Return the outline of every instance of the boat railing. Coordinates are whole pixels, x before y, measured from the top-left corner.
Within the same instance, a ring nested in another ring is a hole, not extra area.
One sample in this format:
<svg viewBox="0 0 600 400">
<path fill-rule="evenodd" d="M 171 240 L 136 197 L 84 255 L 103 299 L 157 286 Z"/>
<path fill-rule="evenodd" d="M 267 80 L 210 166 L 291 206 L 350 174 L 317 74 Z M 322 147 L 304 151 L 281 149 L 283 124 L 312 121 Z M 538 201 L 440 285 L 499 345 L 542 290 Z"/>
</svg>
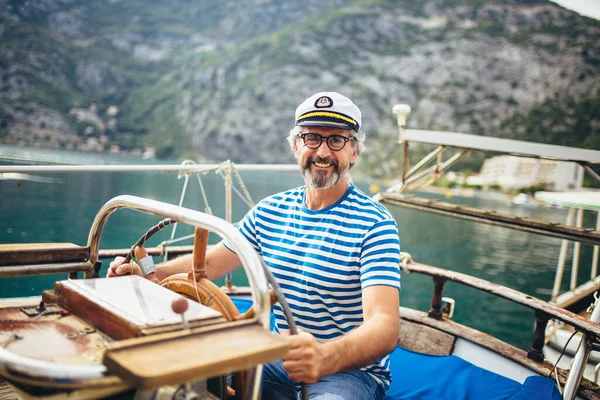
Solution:
<svg viewBox="0 0 600 400">
<path fill-rule="evenodd" d="M 546 326 L 551 319 L 555 319 L 571 326 L 577 331 L 583 334 L 581 342 L 585 351 L 573 364 L 568 377 L 563 376 L 556 372 L 555 379 L 566 387 L 563 393 L 564 399 L 574 399 L 575 391 L 567 395 L 567 390 L 572 391 L 578 386 L 583 373 L 582 366 L 586 363 L 592 348 L 600 346 L 600 306 L 596 300 L 596 306 L 590 320 L 553 304 L 504 286 L 461 273 L 424 264 L 413 261 L 408 254 L 402 253 L 401 269 L 408 274 L 416 273 L 431 276 L 433 280 L 433 292 L 428 316 L 435 320 L 446 320 L 444 307 L 443 294 L 445 285 L 448 281 L 455 282 L 510 301 L 533 310 L 535 314 L 535 328 L 533 332 L 530 349 L 526 353 L 526 357 L 521 357 L 519 362 L 541 374 L 552 374 L 556 366 L 549 368 L 542 352 L 545 342 Z M 513 349 L 494 347 L 495 343 L 489 343 L 490 349 L 506 356 L 516 357 Z M 486 342 L 484 340 L 481 344 L 485 346 Z M 574 379 L 577 384 L 573 384 Z"/>
<path fill-rule="evenodd" d="M 447 170 L 458 161 L 473 151 L 479 151 L 495 154 L 507 154 L 522 157 L 560 161 L 573 162 L 582 166 L 593 178 L 600 181 L 600 176 L 594 168 L 600 165 L 600 151 L 516 140 L 452 132 L 412 129 L 406 129 L 406 119 L 411 110 L 408 105 L 400 104 L 393 107 L 393 111 L 397 116 L 397 123 L 399 130 L 399 142 L 403 147 L 403 158 L 401 178 L 399 183 L 390 187 L 387 191 L 401 193 L 419 188 L 429 184 L 438 179 Z M 438 146 L 438 147 L 411 168 L 408 161 L 409 143 L 418 143 Z M 441 155 L 448 150 L 453 150 L 457 152 L 444 161 Z M 427 167 L 434 161 L 434 165 Z"/>
<path fill-rule="evenodd" d="M 600 240 L 600 213 L 596 210 L 587 210 L 596 213 L 596 229 L 583 226 L 584 207 L 570 207 L 565 224 L 540 220 L 532 218 L 476 208 L 429 199 L 407 194 L 383 192 L 376 195 L 375 199 L 381 203 L 430 212 L 481 223 L 562 239 L 560 249 L 550 301 L 560 307 L 565 308 L 584 300 L 600 289 L 600 275 L 598 275 L 598 264 Z M 589 278 L 581 279 L 580 258 L 582 244 L 593 245 L 592 263 Z M 568 288 L 561 291 L 564 272 L 566 266 L 569 247 L 573 242 L 573 250 L 571 260 L 571 274 Z M 576 212 L 577 214 L 576 222 L 572 223 Z"/>
<path fill-rule="evenodd" d="M 217 234 L 227 242 L 239 257 L 251 288 L 254 305 L 254 316 L 247 322 L 259 324 L 268 331 L 270 322 L 270 301 L 268 291 L 267 273 L 260 257 L 238 229 L 230 223 L 221 218 L 198 211 L 154 200 L 128 195 L 121 195 L 110 200 L 97 212 L 89 232 L 87 247 L 89 251 L 89 265 L 95 265 L 99 255 L 99 244 L 103 230 L 110 216 L 120 209 L 127 209 L 167 218 Z M 97 381 L 102 378 L 112 379 L 108 372 L 114 373 L 115 366 L 111 372 L 106 363 L 102 365 L 60 364 L 35 359 L 7 351 L 0 346 L 0 368 L 9 374 L 18 374 L 20 378 L 38 381 L 42 380 L 61 385 L 66 388 L 89 381 Z M 248 398 L 257 398 L 260 385 L 261 374 L 249 373 L 246 381 L 251 384 Z M 171 338 L 194 335 L 193 331 L 188 329 L 181 332 L 171 332 Z M 115 387 L 123 384 L 115 377 L 111 383 Z M 91 277 L 92 271 L 87 269 L 85 277 Z M 161 340 L 166 336 L 156 335 Z M 169 379 L 175 379 L 173 374 Z M 151 343 L 146 339 L 145 344 Z M 175 378 L 180 381 L 181 376 Z"/>
<path fill-rule="evenodd" d="M 555 278 L 550 301 L 562 307 L 568 307 L 585 297 L 589 297 L 593 293 L 600 288 L 600 277 L 598 273 L 599 244 L 594 242 L 589 279 L 582 283 L 579 275 L 580 268 L 581 244 L 587 242 L 583 241 L 572 240 L 573 244 L 571 263 L 571 274 L 568 289 L 561 293 L 561 286 L 571 240 L 562 239 Z M 569 208 L 565 223 L 566 226 L 572 226 L 581 231 L 588 232 L 593 235 L 600 233 L 600 192 L 596 193 L 590 192 L 578 194 L 571 193 L 536 192 L 535 198 L 551 205 Z M 587 227 L 583 226 L 585 212 L 595 214 L 595 227 Z M 590 199 L 585 199 L 586 195 Z"/>
<path fill-rule="evenodd" d="M 178 206 L 183 206 L 184 200 L 186 196 L 190 178 L 196 176 L 202 197 L 204 212 L 208 215 L 213 215 L 212 208 L 209 204 L 202 179 L 203 175 L 214 173 L 222 177 L 224 190 L 224 219 L 228 222 L 233 223 L 233 196 L 236 195 L 250 208 L 254 205 L 254 201 L 240 174 L 245 171 L 294 172 L 298 170 L 298 166 L 294 164 L 236 164 L 229 160 L 216 164 L 198 164 L 193 161 L 185 160 L 180 165 L 161 164 L 129 165 L 131 164 L 105 165 L 0 165 L 0 174 L 8 174 L 19 177 L 35 174 L 74 173 L 140 172 L 152 172 L 177 174 L 178 179 L 183 179 L 182 189 L 179 198 Z M 7 268 L 0 267 L 0 277 L 9 277 L 59 273 L 70 273 L 73 278 L 77 272 L 84 272 L 88 275 L 94 270 L 95 262 L 83 260 L 78 262 L 64 263 L 34 263 L 26 265 L 13 265 L 7 266 L 5 262 L 0 264 Z M 161 242 L 158 246 L 146 249 L 150 255 L 163 257 L 165 260 L 173 256 L 190 253 L 192 249 L 192 245 L 177 246 L 181 241 L 191 239 L 193 235 L 176 237 L 178 223 L 174 223 L 168 240 Z M 107 258 L 126 255 L 131 249 L 100 249 L 95 258 Z M 225 278 L 225 290 L 234 290 L 232 277 L 229 273 Z"/>
<path fill-rule="evenodd" d="M 598 264 L 600 240 L 600 194 L 596 195 L 591 203 L 579 200 L 569 202 L 561 201 L 554 204 L 569 207 L 568 215 L 564 224 L 475 208 L 407 195 L 406 192 L 431 184 L 441 177 L 458 161 L 474 150 L 490 154 L 504 154 L 521 157 L 571 162 L 581 165 L 593 178 L 600 182 L 600 176 L 597 171 L 600 166 L 600 151 L 460 133 L 410 129 L 406 129 L 406 118 L 412 109 L 406 105 L 396 105 L 392 110 L 396 114 L 399 133 L 399 142 L 403 147 L 402 171 L 399 183 L 376 195 L 377 200 L 384 203 L 426 211 L 496 226 L 500 226 L 562 239 L 559 257 L 550 301 L 564 308 L 590 296 L 600 288 L 600 277 L 598 273 Z M 408 161 L 410 142 L 437 146 L 434 150 L 411 167 Z M 581 279 L 579 272 L 582 243 L 594 246 L 589 279 Z M 573 242 L 570 282 L 566 291 L 561 292 L 562 283 L 569 246 Z M 596 227 L 583 227 L 584 213 L 585 209 L 596 213 Z M 549 202 L 553 196 L 536 196 L 536 199 Z M 453 155 L 444 160 L 442 156 L 445 151 L 455 151 Z"/>
</svg>

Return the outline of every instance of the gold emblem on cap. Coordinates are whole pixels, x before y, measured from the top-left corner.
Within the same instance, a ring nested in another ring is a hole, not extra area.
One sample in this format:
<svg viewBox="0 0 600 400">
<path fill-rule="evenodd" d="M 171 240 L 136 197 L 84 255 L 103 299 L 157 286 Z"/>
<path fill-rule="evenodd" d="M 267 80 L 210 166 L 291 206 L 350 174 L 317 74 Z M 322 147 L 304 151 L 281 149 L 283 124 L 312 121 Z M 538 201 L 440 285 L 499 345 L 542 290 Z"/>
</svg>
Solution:
<svg viewBox="0 0 600 400">
<path fill-rule="evenodd" d="M 314 106 L 317 108 L 324 108 L 331 107 L 333 106 L 333 102 L 331 98 L 327 96 L 323 96 L 319 98 L 318 98 L 315 103 Z"/>
</svg>

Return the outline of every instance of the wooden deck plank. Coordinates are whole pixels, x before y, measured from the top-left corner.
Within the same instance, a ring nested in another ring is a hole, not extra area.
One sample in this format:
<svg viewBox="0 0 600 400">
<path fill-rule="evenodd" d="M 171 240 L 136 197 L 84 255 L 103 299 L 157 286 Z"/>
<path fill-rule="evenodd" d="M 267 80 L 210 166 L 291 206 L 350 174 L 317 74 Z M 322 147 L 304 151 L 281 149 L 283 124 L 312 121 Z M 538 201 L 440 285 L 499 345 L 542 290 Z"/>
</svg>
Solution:
<svg viewBox="0 0 600 400">
<path fill-rule="evenodd" d="M 89 259 L 90 251 L 89 247 L 84 247 L 69 243 L 27 243 L 25 244 L 0 244 L 0 266 L 20 265 L 24 265 L 40 263 L 67 262 L 85 261 Z"/>
<path fill-rule="evenodd" d="M 398 339 L 398 344 L 403 347 L 409 350 L 420 353 L 434 355 L 448 355 L 452 354 L 456 340 L 454 336 L 430 327 L 402 319 L 401 324 L 400 333 Z"/>
</svg>

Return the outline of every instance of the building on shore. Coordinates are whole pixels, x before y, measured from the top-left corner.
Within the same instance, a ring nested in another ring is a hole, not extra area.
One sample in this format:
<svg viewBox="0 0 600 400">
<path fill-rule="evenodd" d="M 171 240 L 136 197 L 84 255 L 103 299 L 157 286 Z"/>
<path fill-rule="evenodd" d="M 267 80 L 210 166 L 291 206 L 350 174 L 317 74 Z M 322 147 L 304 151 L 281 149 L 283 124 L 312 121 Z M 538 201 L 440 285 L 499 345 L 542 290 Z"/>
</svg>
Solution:
<svg viewBox="0 0 600 400">
<path fill-rule="evenodd" d="M 484 161 L 479 175 L 467 178 L 467 183 L 486 187 L 497 185 L 505 189 L 519 189 L 534 186 L 543 186 L 546 190 L 561 191 L 580 190 L 583 184 L 584 170 L 580 165 L 570 162 L 559 162 L 551 160 L 519 157 L 503 155 L 489 158 Z"/>
</svg>

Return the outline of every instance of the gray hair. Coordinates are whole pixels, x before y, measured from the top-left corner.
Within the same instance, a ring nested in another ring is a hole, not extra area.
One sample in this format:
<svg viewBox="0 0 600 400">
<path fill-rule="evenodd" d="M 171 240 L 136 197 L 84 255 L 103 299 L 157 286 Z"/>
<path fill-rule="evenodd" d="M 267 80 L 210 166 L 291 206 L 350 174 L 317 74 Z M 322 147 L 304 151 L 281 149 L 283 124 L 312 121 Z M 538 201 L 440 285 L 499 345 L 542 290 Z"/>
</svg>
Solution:
<svg viewBox="0 0 600 400">
<path fill-rule="evenodd" d="M 352 138 L 355 139 L 351 141 L 352 145 L 357 151 L 359 155 L 366 150 L 366 136 L 365 132 L 361 130 L 353 135 Z M 296 157 L 295 143 L 299 138 L 301 128 L 300 126 L 296 126 L 291 129 L 287 138 L 289 144 Z"/>
</svg>

